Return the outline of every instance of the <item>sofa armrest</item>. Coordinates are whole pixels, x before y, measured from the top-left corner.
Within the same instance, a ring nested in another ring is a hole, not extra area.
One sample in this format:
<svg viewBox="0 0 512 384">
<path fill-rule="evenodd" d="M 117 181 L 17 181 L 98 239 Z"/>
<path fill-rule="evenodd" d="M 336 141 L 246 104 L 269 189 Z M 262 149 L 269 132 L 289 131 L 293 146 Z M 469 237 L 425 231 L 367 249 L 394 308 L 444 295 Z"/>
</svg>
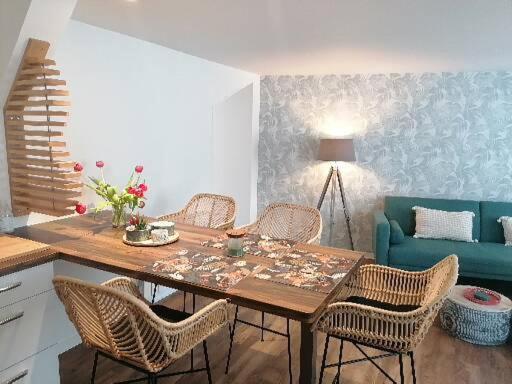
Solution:
<svg viewBox="0 0 512 384">
<path fill-rule="evenodd" d="M 377 264 L 384 265 L 389 265 L 388 254 L 390 242 L 390 224 L 383 211 L 374 212 L 372 244 L 373 242 L 373 250 Z"/>
</svg>

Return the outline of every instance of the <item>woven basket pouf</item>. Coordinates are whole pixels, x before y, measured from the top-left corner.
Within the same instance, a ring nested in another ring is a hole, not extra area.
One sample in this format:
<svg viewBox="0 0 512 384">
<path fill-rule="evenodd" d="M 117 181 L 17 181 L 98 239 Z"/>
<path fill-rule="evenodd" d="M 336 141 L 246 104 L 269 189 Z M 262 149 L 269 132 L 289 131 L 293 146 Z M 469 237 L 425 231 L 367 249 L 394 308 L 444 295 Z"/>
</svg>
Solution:
<svg viewBox="0 0 512 384">
<path fill-rule="evenodd" d="M 454 287 L 444 304 L 440 312 L 440 318 L 442 327 L 451 335 L 468 342 L 475 344 L 492 346 L 504 344 L 508 339 L 510 332 L 512 312 L 512 302 L 507 297 L 498 294 L 500 299 L 499 303 L 488 305 L 478 303 L 470 300 L 464 296 L 464 291 L 469 288 L 477 288 L 468 286 L 458 286 Z"/>
</svg>

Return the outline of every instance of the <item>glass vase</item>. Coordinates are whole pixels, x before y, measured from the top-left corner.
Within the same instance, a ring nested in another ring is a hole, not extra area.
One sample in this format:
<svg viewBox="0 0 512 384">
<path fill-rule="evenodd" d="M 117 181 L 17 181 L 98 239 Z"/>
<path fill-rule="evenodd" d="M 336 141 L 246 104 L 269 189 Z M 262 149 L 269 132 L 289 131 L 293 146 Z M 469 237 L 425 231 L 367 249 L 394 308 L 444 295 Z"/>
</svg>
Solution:
<svg viewBox="0 0 512 384">
<path fill-rule="evenodd" d="M 126 224 L 127 220 L 127 214 L 124 206 L 113 206 L 112 209 L 112 227 L 115 228 L 124 228 Z"/>
</svg>

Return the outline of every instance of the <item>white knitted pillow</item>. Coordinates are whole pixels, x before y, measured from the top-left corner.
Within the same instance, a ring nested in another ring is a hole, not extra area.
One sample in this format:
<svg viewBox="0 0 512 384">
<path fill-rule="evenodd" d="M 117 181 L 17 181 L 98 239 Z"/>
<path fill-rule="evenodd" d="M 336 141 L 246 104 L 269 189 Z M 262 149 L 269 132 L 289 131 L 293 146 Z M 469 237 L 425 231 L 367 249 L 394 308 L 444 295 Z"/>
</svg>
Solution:
<svg viewBox="0 0 512 384">
<path fill-rule="evenodd" d="M 497 221 L 503 225 L 505 240 L 505 245 L 508 246 L 512 246 L 512 217 L 505 216 L 501 217 L 497 220 Z"/>
<path fill-rule="evenodd" d="M 467 211 L 457 212 L 451 212 L 415 206 L 412 208 L 416 213 L 416 232 L 414 238 L 440 239 L 444 239 L 469 242 L 477 242 L 477 240 L 473 240 L 472 236 L 473 226 L 473 217 L 476 215 L 472 212 Z"/>
</svg>

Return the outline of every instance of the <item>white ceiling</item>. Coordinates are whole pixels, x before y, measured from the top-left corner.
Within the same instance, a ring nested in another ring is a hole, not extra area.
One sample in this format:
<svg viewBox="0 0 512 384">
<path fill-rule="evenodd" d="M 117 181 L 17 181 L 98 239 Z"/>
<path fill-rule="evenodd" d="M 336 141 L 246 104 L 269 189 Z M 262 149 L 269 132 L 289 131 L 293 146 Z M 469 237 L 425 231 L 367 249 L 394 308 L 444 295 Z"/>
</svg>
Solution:
<svg viewBox="0 0 512 384">
<path fill-rule="evenodd" d="M 79 0 L 73 18 L 80 21 L 149 41 L 202 58 L 260 74 L 298 74 L 485 70 L 512 69 L 512 0 Z"/>
</svg>

